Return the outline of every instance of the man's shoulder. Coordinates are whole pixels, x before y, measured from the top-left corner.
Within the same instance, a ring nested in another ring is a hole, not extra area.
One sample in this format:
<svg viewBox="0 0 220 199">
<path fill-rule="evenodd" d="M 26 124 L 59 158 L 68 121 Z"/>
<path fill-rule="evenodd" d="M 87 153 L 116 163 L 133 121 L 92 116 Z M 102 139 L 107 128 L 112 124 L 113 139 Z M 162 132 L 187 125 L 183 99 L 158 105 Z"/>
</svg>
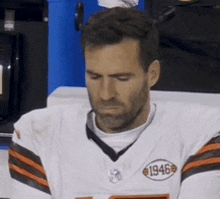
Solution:
<svg viewBox="0 0 220 199">
<path fill-rule="evenodd" d="M 179 129 L 184 131 L 184 133 L 194 131 L 199 133 L 199 130 L 210 131 L 208 132 L 217 130 L 220 131 L 220 108 L 216 107 L 207 106 L 196 103 L 190 103 L 162 102 L 163 103 L 159 102 L 160 103 L 156 103 L 157 107 L 157 112 L 163 120 L 178 127 Z"/>
<path fill-rule="evenodd" d="M 156 103 L 157 107 L 157 114 L 159 115 L 157 123 L 159 122 L 163 123 L 163 129 L 167 129 L 172 132 L 170 133 L 178 134 L 183 145 L 194 153 L 210 140 L 220 132 L 220 109 L 216 107 L 205 106 L 200 104 L 194 103 L 187 104 L 187 103 L 160 102 Z"/>
<path fill-rule="evenodd" d="M 167 101 L 165 102 L 155 102 L 158 112 L 159 112 L 171 117 L 171 118 L 175 117 L 176 119 L 181 118 L 181 119 L 184 123 L 184 120 L 197 120 L 199 121 L 206 120 L 209 118 L 213 120 L 215 119 L 213 118 L 220 119 L 220 107 L 213 107 L 204 105 L 197 103 L 191 103 L 175 102 L 171 102 Z"/>
<path fill-rule="evenodd" d="M 27 132 L 28 133 L 34 132 L 38 132 L 43 135 L 47 135 L 52 129 L 59 128 L 62 124 L 63 121 L 71 119 L 72 122 L 80 117 L 84 117 L 85 118 L 88 111 L 89 111 L 89 107 L 79 103 L 80 104 L 68 105 L 57 105 L 40 109 L 33 110 L 23 115 L 14 125 L 15 130 L 21 131 L 23 133 Z"/>
</svg>

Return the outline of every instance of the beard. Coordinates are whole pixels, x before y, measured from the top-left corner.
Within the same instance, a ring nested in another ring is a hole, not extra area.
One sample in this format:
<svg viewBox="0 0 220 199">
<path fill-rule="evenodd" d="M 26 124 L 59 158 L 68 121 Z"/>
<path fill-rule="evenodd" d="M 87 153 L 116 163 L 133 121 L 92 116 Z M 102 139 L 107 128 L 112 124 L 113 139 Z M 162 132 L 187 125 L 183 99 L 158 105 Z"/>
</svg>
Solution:
<svg viewBox="0 0 220 199">
<path fill-rule="evenodd" d="M 149 101 L 149 91 L 147 82 L 145 82 L 142 87 L 140 91 L 137 93 L 138 92 L 131 93 L 127 103 L 122 102 L 118 99 L 114 98 L 108 101 L 98 100 L 100 101 L 94 101 L 92 95 L 88 92 L 90 102 L 92 109 L 94 112 L 96 116 L 96 123 L 98 127 L 99 128 L 104 131 L 108 129 L 112 132 L 121 132 L 129 130 L 133 128 L 135 128 L 135 124 L 139 122 L 138 120 L 141 120 L 142 113 L 147 110 L 145 108 L 146 105 Z M 110 109 L 112 108 L 114 110 L 106 113 L 102 110 L 104 109 Z"/>
<path fill-rule="evenodd" d="M 119 115 L 109 114 L 102 114 L 96 113 L 96 123 L 99 128 L 104 131 L 104 128 L 100 127 L 104 125 L 105 129 L 110 129 L 112 133 L 113 132 L 121 132 L 126 131 L 131 129 L 133 128 L 130 128 L 139 114 L 140 113 L 142 112 L 143 108 L 144 107 L 140 107 L 140 108 L 136 114 L 132 114 L 129 112 L 124 112 L 124 113 Z M 132 113 L 134 113 L 133 111 Z"/>
</svg>

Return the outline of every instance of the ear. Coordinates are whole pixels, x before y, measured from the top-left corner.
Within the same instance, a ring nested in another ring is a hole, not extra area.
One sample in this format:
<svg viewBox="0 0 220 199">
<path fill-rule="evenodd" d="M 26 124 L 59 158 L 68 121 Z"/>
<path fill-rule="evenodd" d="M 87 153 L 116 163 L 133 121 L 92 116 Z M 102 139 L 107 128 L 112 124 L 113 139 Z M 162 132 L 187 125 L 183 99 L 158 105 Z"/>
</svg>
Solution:
<svg viewBox="0 0 220 199">
<path fill-rule="evenodd" d="M 156 61 L 153 61 L 150 65 L 148 69 L 148 83 L 149 87 L 151 87 L 153 86 L 157 83 L 160 76 L 160 62 L 158 60 L 154 60 Z"/>
</svg>

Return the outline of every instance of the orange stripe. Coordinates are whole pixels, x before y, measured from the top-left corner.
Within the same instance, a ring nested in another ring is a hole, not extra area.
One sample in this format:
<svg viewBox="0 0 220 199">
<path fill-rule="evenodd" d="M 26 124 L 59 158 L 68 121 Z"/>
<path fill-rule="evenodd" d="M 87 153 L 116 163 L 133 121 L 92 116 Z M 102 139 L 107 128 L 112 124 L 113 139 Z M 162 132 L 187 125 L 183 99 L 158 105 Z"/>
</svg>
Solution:
<svg viewBox="0 0 220 199">
<path fill-rule="evenodd" d="M 49 188 L 49 184 L 48 184 L 47 180 L 43 179 L 32 174 L 21 168 L 20 168 L 17 166 L 10 163 L 10 169 L 17 172 L 18 173 L 29 178 L 34 180 L 40 184 L 45 186 Z"/>
<path fill-rule="evenodd" d="M 203 160 L 195 161 L 197 162 L 192 162 L 186 165 L 183 169 L 182 173 L 188 172 L 187 171 L 195 168 L 201 166 L 209 165 L 220 164 L 220 157 L 216 157 L 218 158 L 211 158 Z"/>
<path fill-rule="evenodd" d="M 207 152 L 212 151 L 219 149 L 220 149 L 220 143 L 216 144 L 211 144 L 203 147 L 202 149 L 198 151 L 199 152 L 195 154 L 197 155 L 200 155 Z"/>
<path fill-rule="evenodd" d="M 26 157 L 12 150 L 10 150 L 10 155 L 29 165 L 37 169 L 41 172 L 46 175 L 45 171 L 43 167 L 43 166 L 40 165 Z"/>
</svg>

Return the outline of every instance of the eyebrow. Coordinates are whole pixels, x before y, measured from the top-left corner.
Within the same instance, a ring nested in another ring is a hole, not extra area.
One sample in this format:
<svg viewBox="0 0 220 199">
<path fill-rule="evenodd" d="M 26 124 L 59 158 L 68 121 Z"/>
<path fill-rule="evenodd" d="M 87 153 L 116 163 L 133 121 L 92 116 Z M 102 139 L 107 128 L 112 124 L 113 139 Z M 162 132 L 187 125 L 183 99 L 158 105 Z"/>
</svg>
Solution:
<svg viewBox="0 0 220 199">
<path fill-rule="evenodd" d="M 123 72 L 121 73 L 111 74 L 107 76 L 113 77 L 124 76 L 131 76 L 129 77 L 134 76 L 134 74 L 130 72 L 126 73 L 127 72 Z M 102 76 L 101 74 L 97 73 L 94 72 L 90 70 L 86 70 L 86 73 L 93 75 Z"/>
<path fill-rule="evenodd" d="M 86 73 L 93 75 L 96 75 L 101 76 L 101 74 L 96 73 L 90 70 L 86 70 Z"/>
</svg>

